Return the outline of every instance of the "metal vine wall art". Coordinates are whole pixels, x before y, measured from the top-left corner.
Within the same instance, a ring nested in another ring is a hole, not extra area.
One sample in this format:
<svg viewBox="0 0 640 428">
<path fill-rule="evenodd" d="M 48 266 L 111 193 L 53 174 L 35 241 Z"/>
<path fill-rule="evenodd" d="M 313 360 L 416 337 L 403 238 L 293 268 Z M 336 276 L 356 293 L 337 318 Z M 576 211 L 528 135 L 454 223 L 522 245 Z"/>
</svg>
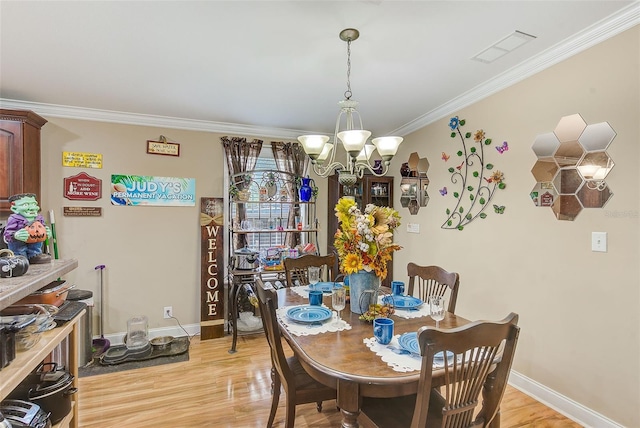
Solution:
<svg viewBox="0 0 640 428">
<path fill-rule="evenodd" d="M 483 219 L 487 217 L 486 209 L 490 204 L 496 191 L 506 188 L 503 172 L 494 169 L 494 165 L 490 163 L 485 163 L 485 154 L 484 147 L 492 145 L 492 140 L 485 137 L 485 132 L 481 129 L 473 133 L 467 132 L 463 134 L 462 128 L 465 124 L 465 120 L 456 116 L 450 119 L 451 138 L 459 137 L 462 143 L 462 150 L 458 150 L 455 157 L 442 151 L 442 160 L 446 162 L 453 161 L 457 165 L 449 167 L 448 171 L 451 175 L 451 188 L 444 187 L 439 190 L 442 196 L 452 195 L 456 200 L 455 208 L 446 208 L 447 219 L 440 228 L 463 230 L 465 226 L 479 217 Z M 500 156 L 509 150 L 508 144 L 505 140 L 501 145 L 494 147 Z M 506 207 L 493 204 L 495 214 L 503 214 Z"/>
</svg>

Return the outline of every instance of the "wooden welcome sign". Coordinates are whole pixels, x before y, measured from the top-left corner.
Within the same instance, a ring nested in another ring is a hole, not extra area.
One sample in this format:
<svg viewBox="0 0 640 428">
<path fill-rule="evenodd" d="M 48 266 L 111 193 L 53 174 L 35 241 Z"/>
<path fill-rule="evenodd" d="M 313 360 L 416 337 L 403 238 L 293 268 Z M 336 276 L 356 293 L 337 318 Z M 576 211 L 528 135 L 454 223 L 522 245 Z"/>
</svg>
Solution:
<svg viewBox="0 0 640 428">
<path fill-rule="evenodd" d="M 224 202 L 223 198 L 213 198 L 201 197 L 201 206 L 200 222 L 201 230 L 201 340 L 224 337 L 224 316 L 225 312 L 224 289 L 224 216 L 223 212 Z"/>
</svg>

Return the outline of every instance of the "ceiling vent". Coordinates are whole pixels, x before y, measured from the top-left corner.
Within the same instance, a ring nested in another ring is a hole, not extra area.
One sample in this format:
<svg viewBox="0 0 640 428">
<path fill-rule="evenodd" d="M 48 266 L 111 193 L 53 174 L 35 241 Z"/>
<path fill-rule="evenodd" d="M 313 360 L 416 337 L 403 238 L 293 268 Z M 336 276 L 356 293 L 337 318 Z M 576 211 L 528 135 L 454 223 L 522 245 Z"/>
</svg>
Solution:
<svg viewBox="0 0 640 428">
<path fill-rule="evenodd" d="M 485 49 L 470 59 L 485 63 L 491 63 L 497 59 L 514 50 L 537 37 L 517 30 L 500 40 L 491 46 Z"/>
</svg>

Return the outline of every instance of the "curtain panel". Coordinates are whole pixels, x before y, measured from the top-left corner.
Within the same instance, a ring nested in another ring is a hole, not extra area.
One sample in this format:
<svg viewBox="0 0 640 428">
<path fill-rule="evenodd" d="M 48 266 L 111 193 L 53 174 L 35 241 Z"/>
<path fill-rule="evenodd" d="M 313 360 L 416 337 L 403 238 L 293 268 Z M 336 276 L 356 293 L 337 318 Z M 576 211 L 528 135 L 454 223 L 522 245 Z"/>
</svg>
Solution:
<svg viewBox="0 0 640 428">
<path fill-rule="evenodd" d="M 276 142 L 272 141 L 271 144 L 273 155 L 278 170 L 291 173 L 298 177 L 303 177 L 307 171 L 309 160 L 301 145 L 296 142 Z M 287 233 L 284 242 L 289 248 L 293 248 L 302 242 L 300 234 L 292 233 Z M 296 229 L 295 217 L 301 215 L 299 209 L 289 211 L 288 228 Z M 295 195 L 297 200 L 299 197 L 295 184 L 291 182 L 289 190 L 287 189 L 290 193 Z"/>
<path fill-rule="evenodd" d="M 262 140 L 255 139 L 249 143 L 246 138 L 236 137 L 230 138 L 224 135 L 221 139 L 224 150 L 230 177 L 236 174 L 251 171 L 254 169 L 263 144 Z M 242 234 L 234 234 L 233 250 L 235 250 L 246 247 L 247 243 L 246 235 Z M 246 207 L 242 204 L 238 204 L 236 216 L 230 224 L 240 224 L 246 217 Z M 239 180 L 229 184 L 235 185 L 240 190 L 244 189 L 244 180 Z"/>
</svg>

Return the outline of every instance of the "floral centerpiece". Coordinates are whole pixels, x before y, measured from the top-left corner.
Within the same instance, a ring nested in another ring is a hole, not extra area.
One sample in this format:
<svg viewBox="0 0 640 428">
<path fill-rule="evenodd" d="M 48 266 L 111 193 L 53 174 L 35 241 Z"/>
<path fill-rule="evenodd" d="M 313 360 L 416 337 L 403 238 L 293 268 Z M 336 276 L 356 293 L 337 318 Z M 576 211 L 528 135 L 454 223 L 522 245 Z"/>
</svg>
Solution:
<svg viewBox="0 0 640 428">
<path fill-rule="evenodd" d="M 387 277 L 387 263 L 391 258 L 393 252 L 402 248 L 393 241 L 393 231 L 400 226 L 400 217 L 397 211 L 388 207 L 381 207 L 371 204 L 367 204 L 363 214 L 359 209 L 354 200 L 347 198 L 341 198 L 336 205 L 335 210 L 340 226 L 335 235 L 334 245 L 337 251 L 340 261 L 340 271 L 345 274 L 353 274 L 362 270 L 373 273 L 382 280 Z"/>
<path fill-rule="evenodd" d="M 335 212 L 341 227 L 336 231 L 334 245 L 338 254 L 340 271 L 349 276 L 351 307 L 352 312 L 362 314 L 368 311 L 370 304 L 376 304 L 377 293 L 380 286 L 380 281 L 387 277 L 387 262 L 391 260 L 393 252 L 402 249 L 399 245 L 393 242 L 393 231 L 400 226 L 400 217 L 397 211 L 388 207 L 381 207 L 371 204 L 366 205 L 363 214 L 357 206 L 354 200 L 349 198 L 341 198 L 336 205 Z"/>
</svg>

